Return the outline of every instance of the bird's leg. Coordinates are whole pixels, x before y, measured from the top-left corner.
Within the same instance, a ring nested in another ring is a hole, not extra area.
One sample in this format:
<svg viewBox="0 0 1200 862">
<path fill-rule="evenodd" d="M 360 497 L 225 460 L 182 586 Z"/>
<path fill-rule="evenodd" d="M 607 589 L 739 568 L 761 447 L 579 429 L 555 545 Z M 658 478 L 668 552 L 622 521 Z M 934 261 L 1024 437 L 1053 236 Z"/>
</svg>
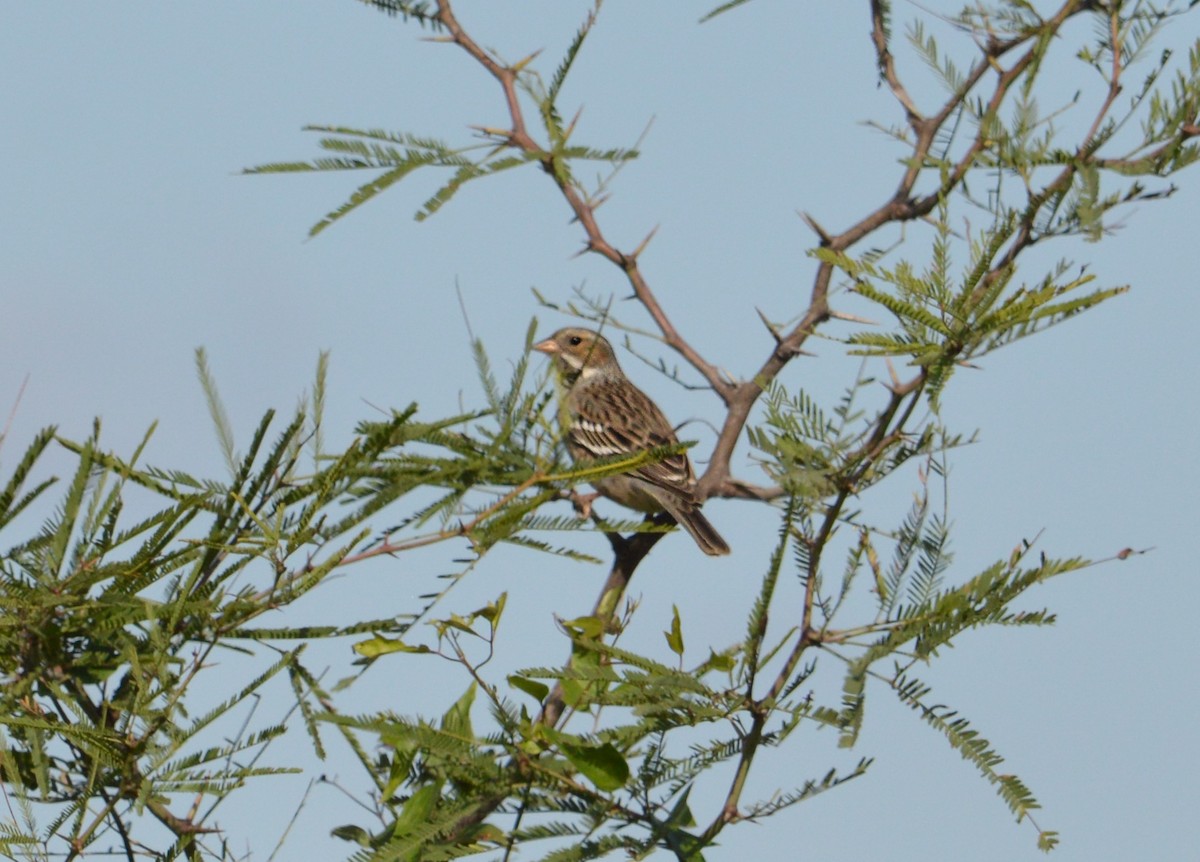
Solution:
<svg viewBox="0 0 1200 862">
<path fill-rule="evenodd" d="M 592 517 L 592 504 L 600 495 L 597 491 L 589 494 L 582 494 L 571 490 L 569 498 L 580 520 L 586 520 Z"/>
</svg>

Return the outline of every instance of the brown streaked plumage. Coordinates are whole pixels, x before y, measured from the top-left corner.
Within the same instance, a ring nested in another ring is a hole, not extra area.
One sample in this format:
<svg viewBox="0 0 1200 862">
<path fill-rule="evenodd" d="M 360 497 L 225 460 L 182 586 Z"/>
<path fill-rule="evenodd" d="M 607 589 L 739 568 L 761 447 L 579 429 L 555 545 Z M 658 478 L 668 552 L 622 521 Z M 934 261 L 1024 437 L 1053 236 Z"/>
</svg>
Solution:
<svg viewBox="0 0 1200 862">
<path fill-rule="evenodd" d="M 566 388 L 565 404 L 570 426 L 566 430 L 568 448 L 575 461 L 587 461 L 635 453 L 678 442 L 671 425 L 656 404 L 624 376 L 610 343 L 595 331 L 570 326 L 559 330 L 533 348 L 551 356 Z M 729 546 L 703 515 L 695 495 L 695 475 L 686 453 L 676 453 L 625 473 L 600 479 L 593 483 L 601 494 L 628 508 L 647 513 L 666 512 L 688 532 L 702 551 L 710 555 L 730 554 Z"/>
</svg>

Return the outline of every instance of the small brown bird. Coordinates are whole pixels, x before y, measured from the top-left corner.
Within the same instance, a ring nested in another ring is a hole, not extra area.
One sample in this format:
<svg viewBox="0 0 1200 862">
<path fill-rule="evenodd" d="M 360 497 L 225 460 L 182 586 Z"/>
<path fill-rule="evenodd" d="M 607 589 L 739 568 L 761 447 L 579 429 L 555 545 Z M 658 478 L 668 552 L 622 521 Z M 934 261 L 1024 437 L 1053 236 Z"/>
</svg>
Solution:
<svg viewBox="0 0 1200 862">
<path fill-rule="evenodd" d="M 552 358 L 566 390 L 564 399 L 569 426 L 566 430 L 568 449 L 577 462 L 637 453 L 678 442 L 671 425 L 656 404 L 624 376 L 610 343 L 596 331 L 568 326 L 533 347 Z M 695 474 L 686 453 L 680 452 L 641 466 L 628 473 L 597 479 L 593 484 L 601 494 L 626 507 L 646 513 L 666 512 L 691 535 L 701 550 L 710 555 L 730 554 L 729 546 L 702 513 L 695 495 Z"/>
</svg>

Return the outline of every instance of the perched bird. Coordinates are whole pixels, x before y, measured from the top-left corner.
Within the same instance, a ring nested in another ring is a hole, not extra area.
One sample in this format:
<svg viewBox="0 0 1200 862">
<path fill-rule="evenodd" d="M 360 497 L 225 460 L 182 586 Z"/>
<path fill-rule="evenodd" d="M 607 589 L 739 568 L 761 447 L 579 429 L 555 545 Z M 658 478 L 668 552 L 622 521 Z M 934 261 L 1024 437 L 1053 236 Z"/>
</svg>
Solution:
<svg viewBox="0 0 1200 862">
<path fill-rule="evenodd" d="M 565 413 L 570 425 L 565 430 L 569 452 L 577 462 L 635 454 L 652 448 L 678 443 L 672 427 L 656 404 L 623 374 L 610 343 L 596 331 L 568 326 L 533 347 L 551 357 L 565 387 Z M 702 513 L 695 495 L 695 474 L 686 453 L 679 452 L 624 473 L 598 479 L 593 484 L 601 494 L 624 506 L 645 513 L 666 512 L 689 533 L 703 552 L 710 555 L 730 554 L 730 548 Z"/>
</svg>

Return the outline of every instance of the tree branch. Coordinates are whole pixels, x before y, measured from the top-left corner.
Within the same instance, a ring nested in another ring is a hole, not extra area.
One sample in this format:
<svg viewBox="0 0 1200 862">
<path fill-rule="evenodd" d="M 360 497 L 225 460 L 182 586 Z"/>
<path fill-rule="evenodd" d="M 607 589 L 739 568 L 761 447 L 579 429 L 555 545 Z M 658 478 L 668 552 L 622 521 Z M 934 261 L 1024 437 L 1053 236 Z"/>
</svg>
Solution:
<svg viewBox="0 0 1200 862">
<path fill-rule="evenodd" d="M 613 565 L 593 608 L 592 615 L 608 623 L 614 618 L 620 602 L 638 566 L 653 547 L 666 534 L 655 532 L 634 533 L 628 539 L 613 533 L 607 534 L 615 550 Z M 565 711 L 564 689 L 562 683 L 558 681 L 544 703 L 537 722 L 553 727 L 557 725 Z"/>
<path fill-rule="evenodd" d="M 556 170 L 556 156 L 539 145 L 528 132 L 519 101 L 517 89 L 517 70 L 500 64 L 478 45 L 464 30 L 454 14 L 450 0 L 439 0 L 436 17 L 448 31 L 450 40 L 462 48 L 488 71 L 501 85 L 507 105 L 512 126 L 505 136 L 505 142 L 512 147 L 536 156 L 547 174 L 552 177 L 586 236 L 585 250 L 598 254 L 619 267 L 625 274 L 637 298 L 643 305 L 661 331 L 664 342 L 682 356 L 703 376 L 722 400 L 728 401 L 735 387 L 721 375 L 719 368 L 706 360 L 676 329 L 661 306 L 638 266 L 638 251 L 626 253 L 619 250 L 606 239 L 596 219 L 594 206 L 567 177 L 566 173 Z"/>
<path fill-rule="evenodd" d="M 888 36 L 885 24 L 885 12 L 882 0 L 871 0 L 872 41 L 876 51 L 879 74 L 887 84 L 895 97 L 904 109 L 910 124 L 915 132 L 923 118 L 909 94 L 897 75 L 893 57 L 888 46 Z"/>
</svg>

